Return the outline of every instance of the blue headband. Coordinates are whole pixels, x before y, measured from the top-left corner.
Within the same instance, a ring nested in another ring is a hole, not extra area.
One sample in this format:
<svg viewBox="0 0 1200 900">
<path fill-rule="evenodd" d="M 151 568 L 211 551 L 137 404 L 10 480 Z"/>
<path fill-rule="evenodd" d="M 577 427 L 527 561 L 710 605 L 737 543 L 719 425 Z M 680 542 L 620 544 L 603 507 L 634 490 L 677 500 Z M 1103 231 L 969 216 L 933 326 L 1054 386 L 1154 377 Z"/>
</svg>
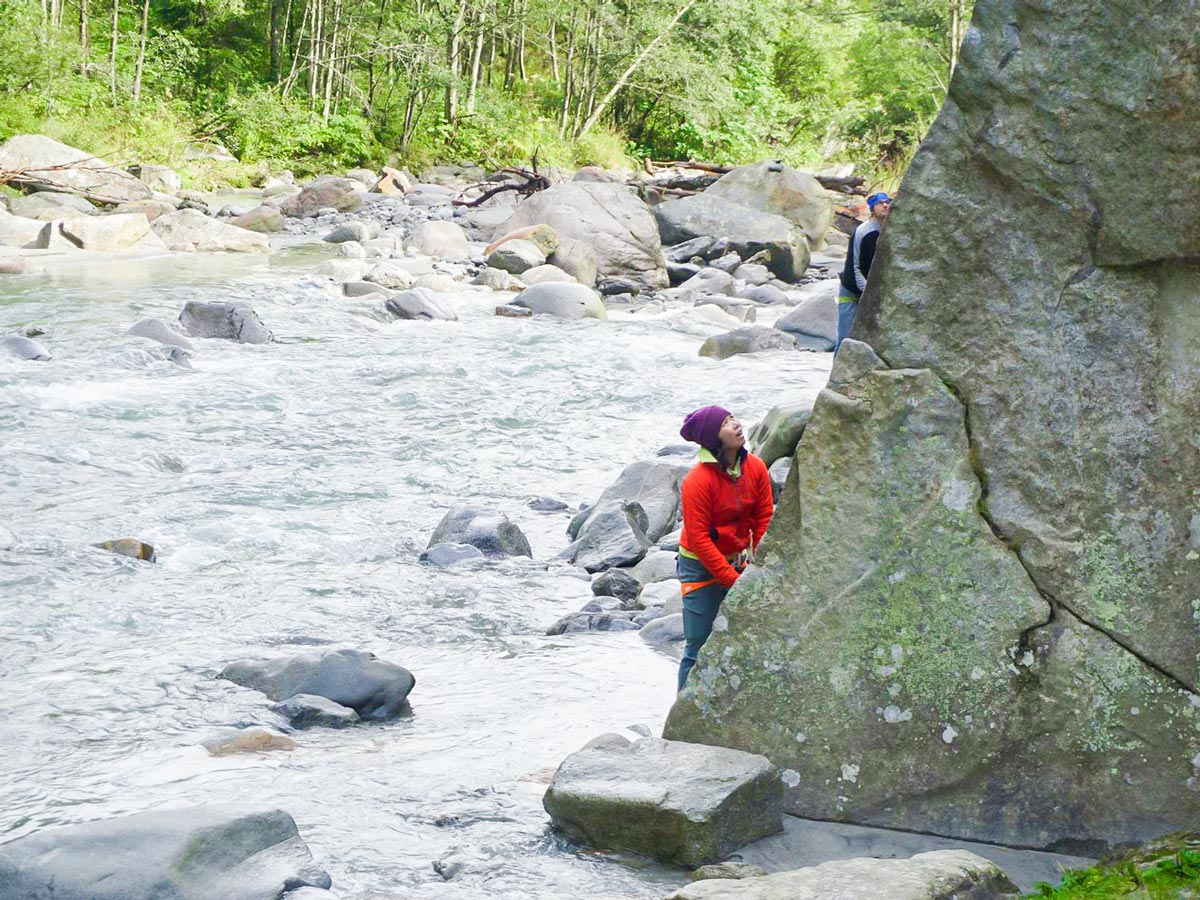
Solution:
<svg viewBox="0 0 1200 900">
<path fill-rule="evenodd" d="M 866 201 L 869 209 L 873 210 L 876 205 L 880 202 L 891 202 L 892 198 L 885 192 L 879 192 L 868 197 Z"/>
</svg>

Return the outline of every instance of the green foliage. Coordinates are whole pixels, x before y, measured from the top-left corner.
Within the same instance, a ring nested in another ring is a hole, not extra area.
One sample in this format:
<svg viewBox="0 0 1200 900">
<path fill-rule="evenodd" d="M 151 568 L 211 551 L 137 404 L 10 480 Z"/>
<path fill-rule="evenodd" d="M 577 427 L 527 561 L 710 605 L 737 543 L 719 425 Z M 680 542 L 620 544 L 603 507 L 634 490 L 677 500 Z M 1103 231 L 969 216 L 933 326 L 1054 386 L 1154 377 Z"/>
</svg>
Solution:
<svg viewBox="0 0 1200 900">
<path fill-rule="evenodd" d="M 1032 898 L 1051 898 L 1055 900 L 1152 900 L 1184 900 L 1200 896 L 1200 850 L 1184 837 L 1178 845 L 1103 862 L 1090 868 L 1065 872 L 1061 881 L 1057 886 L 1039 882 L 1034 893 L 1025 896 Z"/>
<path fill-rule="evenodd" d="M 680 0 L 554 0 L 525 0 L 523 21 L 499 21 L 495 3 L 466 0 L 460 55 L 453 66 L 446 53 L 456 7 L 409 0 L 345 0 L 317 5 L 313 0 L 156 0 L 151 5 L 138 105 L 131 103 L 141 26 L 138 4 L 122 6 L 115 73 L 109 70 L 109 18 L 92 4 L 90 59 L 85 60 L 78 40 L 80 4 L 68 4 L 61 27 L 45 23 L 39 0 L 0 0 L 0 135 L 38 131 L 89 149 L 176 160 L 188 139 L 220 139 L 250 168 L 286 166 L 301 174 L 398 159 L 415 167 L 430 162 L 476 160 L 495 166 L 526 163 L 535 151 L 545 165 L 634 165 L 632 157 L 693 158 L 731 164 L 772 157 L 808 167 L 849 160 L 867 174 L 895 178 L 934 118 L 944 93 L 949 59 L 947 0 L 761 0 L 751 10 L 738 0 L 699 0 L 677 21 Z M 466 110 L 471 55 L 481 29 L 486 47 L 472 113 Z M 458 84 L 458 120 L 445 122 L 445 92 Z M 588 110 L 601 104 L 599 124 L 577 134 Z M 526 36 L 522 67 L 515 58 L 517 34 Z M 570 97 L 572 114 L 563 128 L 563 97 Z M 626 79 L 610 102 L 604 99 L 619 76 Z M 325 16 L 316 39 L 311 11 Z"/>
</svg>

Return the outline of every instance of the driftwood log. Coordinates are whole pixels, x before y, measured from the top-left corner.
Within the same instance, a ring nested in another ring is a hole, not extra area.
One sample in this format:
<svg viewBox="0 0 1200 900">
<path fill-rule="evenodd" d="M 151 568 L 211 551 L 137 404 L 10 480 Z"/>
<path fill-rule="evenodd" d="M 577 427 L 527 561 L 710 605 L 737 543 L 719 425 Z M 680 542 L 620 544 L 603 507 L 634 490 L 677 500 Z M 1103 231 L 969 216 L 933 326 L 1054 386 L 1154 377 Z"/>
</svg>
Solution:
<svg viewBox="0 0 1200 900">
<path fill-rule="evenodd" d="M 521 197 L 526 198 L 535 193 L 548 189 L 551 185 L 549 179 L 537 172 L 536 156 L 533 161 L 532 170 L 521 168 L 507 167 L 499 171 L 522 178 L 524 181 L 507 181 L 489 189 L 473 200 L 461 199 L 461 195 L 451 201 L 453 205 L 472 208 L 477 207 L 498 194 L 509 191 L 516 191 Z"/>
</svg>

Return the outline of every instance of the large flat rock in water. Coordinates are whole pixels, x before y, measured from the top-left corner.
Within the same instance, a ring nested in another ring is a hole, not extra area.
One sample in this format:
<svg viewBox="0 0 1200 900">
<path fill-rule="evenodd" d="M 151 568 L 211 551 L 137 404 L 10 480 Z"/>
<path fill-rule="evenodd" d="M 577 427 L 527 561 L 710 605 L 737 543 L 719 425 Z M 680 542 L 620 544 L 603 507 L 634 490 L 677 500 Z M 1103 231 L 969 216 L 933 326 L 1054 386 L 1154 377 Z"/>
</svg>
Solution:
<svg viewBox="0 0 1200 900">
<path fill-rule="evenodd" d="M 558 769 L 543 803 L 555 826 L 573 840 L 602 849 L 629 850 L 674 863 L 696 866 L 721 860 L 741 846 L 780 830 L 782 789 L 777 771 L 765 757 L 728 749 L 647 738 L 632 743 L 611 735 L 568 757 Z"/>
<path fill-rule="evenodd" d="M 194 808 L 148 813 L 46 830 L 0 846 L 0 900 L 260 900 L 281 897 L 285 890 L 306 886 L 329 888 L 332 879 L 313 860 L 291 816 L 280 810 L 246 813 L 207 808 Z"/>
<path fill-rule="evenodd" d="M 829 387 L 818 399 L 758 561 L 724 601 L 727 630 L 714 634 L 668 720 L 665 736 L 760 751 L 791 773 L 786 807 L 799 815 L 1092 855 L 1105 845 L 1147 838 L 1200 821 L 1200 495 L 1200 216 L 1200 81 L 1193 77 L 1200 24 L 1194 5 L 1102 1 L 979 0 L 945 106 L 908 173 L 883 234 L 852 337 L 839 351 Z M 1147 202 L 1144 173 L 1165 187 Z"/>
<path fill-rule="evenodd" d="M 667 900 L 882 900 L 994 900 L 1017 896 L 1018 890 L 993 863 L 965 850 L 944 850 L 924 853 L 903 861 L 863 858 L 830 862 L 809 868 L 740 880 L 712 879 L 699 881 L 672 894 Z"/>
</svg>

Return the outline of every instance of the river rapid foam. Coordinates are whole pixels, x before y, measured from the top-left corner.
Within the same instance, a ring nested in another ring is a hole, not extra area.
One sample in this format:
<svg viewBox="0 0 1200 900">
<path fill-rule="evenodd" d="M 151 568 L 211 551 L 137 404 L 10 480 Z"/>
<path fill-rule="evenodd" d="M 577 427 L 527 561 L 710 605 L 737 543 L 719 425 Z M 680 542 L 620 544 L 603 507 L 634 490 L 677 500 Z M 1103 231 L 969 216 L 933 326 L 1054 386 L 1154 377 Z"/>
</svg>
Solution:
<svg viewBox="0 0 1200 900">
<path fill-rule="evenodd" d="M 575 506 L 593 501 L 627 464 L 675 442 L 686 411 L 719 402 L 750 424 L 775 405 L 814 396 L 827 379 L 831 354 L 772 352 L 717 361 L 696 356 L 702 338 L 670 329 L 659 314 L 612 312 L 609 321 L 499 318 L 492 311 L 507 295 L 467 291 L 446 295 L 458 322 L 387 322 L 380 297 L 349 299 L 310 272 L 327 247 L 289 249 L 268 260 L 201 255 L 67 263 L 0 281 L 0 334 L 32 322 L 46 329 L 50 363 L 0 359 L 0 508 L 18 543 L 0 554 L 0 667 L 6 689 L 0 728 L 0 841 L 61 824 L 195 804 L 244 804 L 287 809 L 341 898 L 655 898 L 683 880 L 679 871 L 580 852 L 551 835 L 540 798 L 552 768 L 594 736 L 640 723 L 658 734 L 673 697 L 676 663 L 631 633 L 544 636 L 544 628 L 591 597 L 586 574 L 551 560 L 565 545 L 570 513 L 538 514 L 525 506 L 532 497 L 553 496 Z M 412 716 L 382 724 L 298 732 L 295 752 L 210 757 L 200 741 L 239 726 L 279 725 L 263 696 L 214 678 L 230 659 L 291 654 L 315 646 L 354 646 L 406 667 L 416 675 Z M 199 339 L 190 371 L 148 353 L 156 345 L 122 335 L 140 317 L 174 320 L 187 300 L 246 300 L 276 336 L 262 347 Z M 416 562 L 441 515 L 460 503 L 480 503 L 507 513 L 529 537 L 535 558 L 433 570 Z M 139 537 L 158 548 L 157 564 L 137 562 L 89 546 L 116 537 Z"/>
</svg>

